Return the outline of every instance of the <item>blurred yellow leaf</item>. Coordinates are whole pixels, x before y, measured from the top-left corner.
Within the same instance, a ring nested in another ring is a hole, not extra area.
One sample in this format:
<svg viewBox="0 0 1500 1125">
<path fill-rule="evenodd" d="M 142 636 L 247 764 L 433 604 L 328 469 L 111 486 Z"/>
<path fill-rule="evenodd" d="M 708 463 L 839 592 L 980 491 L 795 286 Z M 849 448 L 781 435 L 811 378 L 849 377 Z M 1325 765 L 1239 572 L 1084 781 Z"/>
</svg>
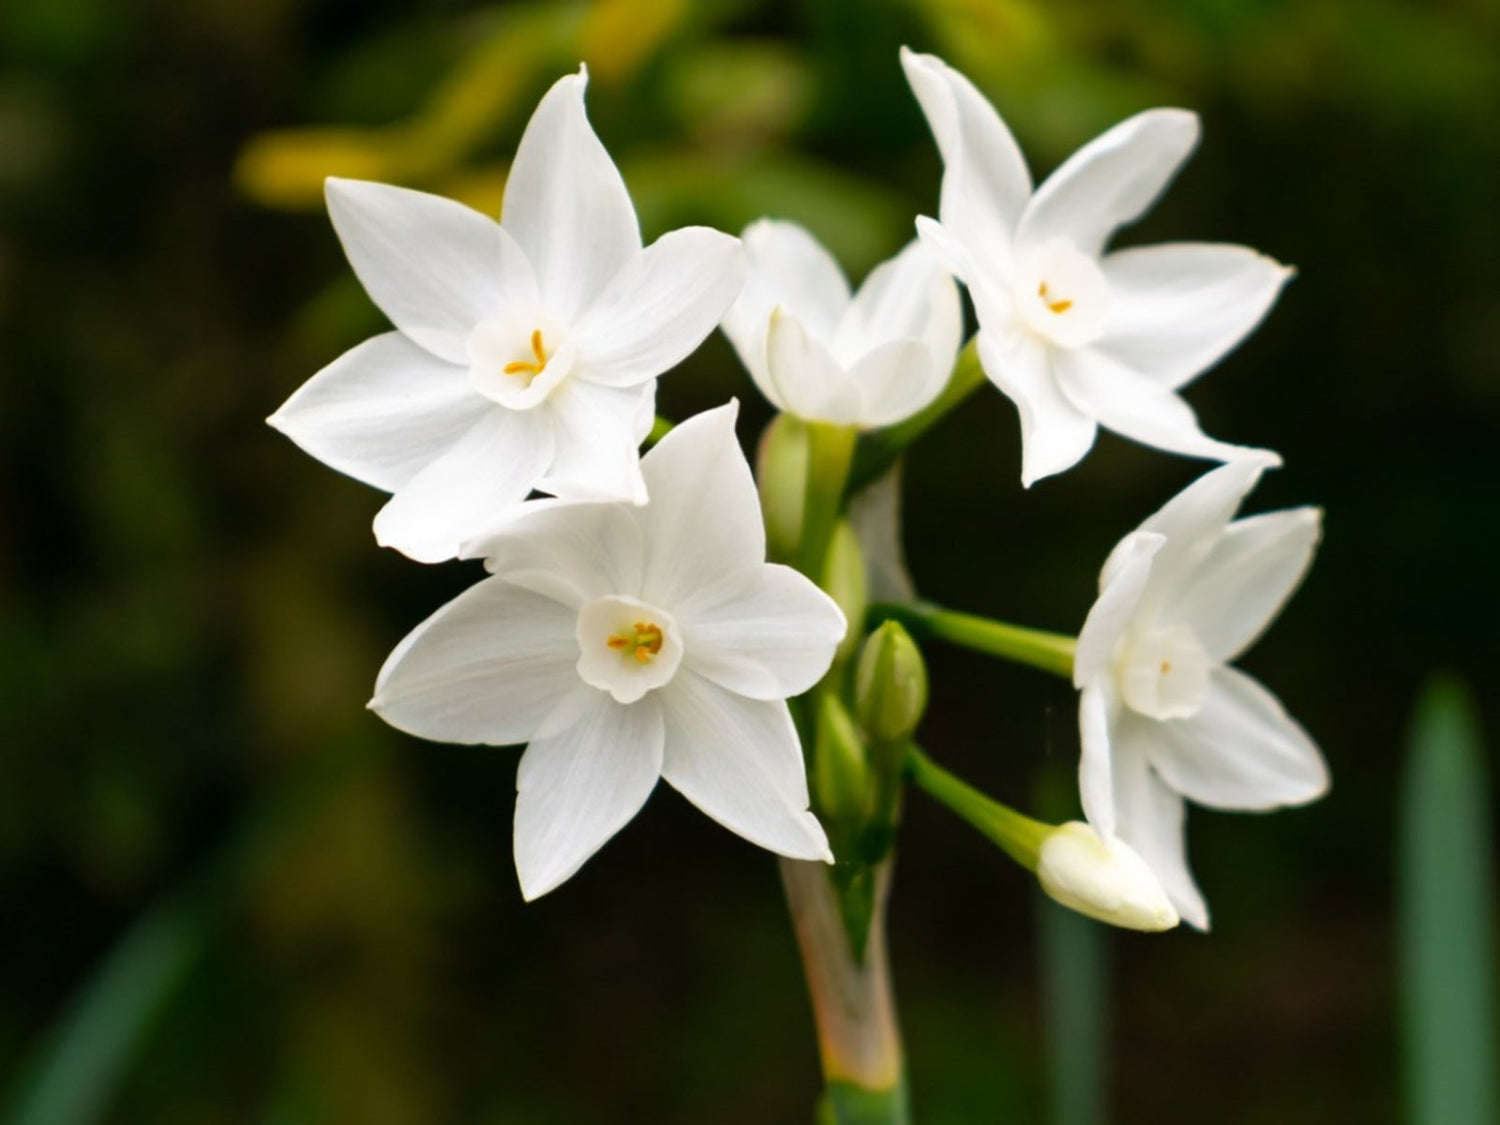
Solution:
<svg viewBox="0 0 1500 1125">
<path fill-rule="evenodd" d="M 314 128 L 266 132 L 250 140 L 238 156 L 233 177 L 241 192 L 263 206 L 292 210 L 312 209 L 322 207 L 324 179 L 330 175 L 385 181 L 400 180 L 407 165 L 403 134 L 397 131 L 342 128 Z"/>
<path fill-rule="evenodd" d="M 581 34 L 582 54 L 602 82 L 613 83 L 627 78 L 649 59 L 683 22 L 692 7 L 686 0 L 596 0 L 588 12 Z"/>
</svg>

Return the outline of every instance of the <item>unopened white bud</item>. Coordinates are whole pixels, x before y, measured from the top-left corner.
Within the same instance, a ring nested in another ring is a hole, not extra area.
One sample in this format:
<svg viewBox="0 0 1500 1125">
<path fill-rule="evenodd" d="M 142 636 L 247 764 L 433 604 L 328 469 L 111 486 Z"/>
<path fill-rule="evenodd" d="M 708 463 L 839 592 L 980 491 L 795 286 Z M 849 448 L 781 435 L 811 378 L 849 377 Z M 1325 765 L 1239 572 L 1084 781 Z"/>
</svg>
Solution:
<svg viewBox="0 0 1500 1125">
<path fill-rule="evenodd" d="M 1104 839 L 1087 823 L 1072 821 L 1059 826 L 1044 838 L 1039 849 L 1036 874 L 1046 894 L 1066 907 L 1097 920 L 1125 928 L 1155 932 L 1173 928 L 1181 921 L 1154 872 L 1134 850 L 1117 838 Z"/>
</svg>

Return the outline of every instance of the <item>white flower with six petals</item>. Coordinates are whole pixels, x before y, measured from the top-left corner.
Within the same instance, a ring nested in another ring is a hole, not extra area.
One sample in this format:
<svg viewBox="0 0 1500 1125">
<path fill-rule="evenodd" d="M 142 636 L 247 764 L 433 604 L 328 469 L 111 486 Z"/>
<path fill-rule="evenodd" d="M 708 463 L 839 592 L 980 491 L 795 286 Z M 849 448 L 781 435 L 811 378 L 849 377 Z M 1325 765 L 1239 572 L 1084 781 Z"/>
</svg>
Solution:
<svg viewBox="0 0 1500 1125">
<path fill-rule="evenodd" d="M 1182 109 L 1153 109 L 1124 121 L 1080 149 L 1034 191 L 1027 165 L 1011 133 L 993 107 L 967 79 L 935 57 L 903 50 L 901 60 L 945 162 L 938 221 L 919 217 L 918 232 L 943 263 L 968 286 L 980 322 L 979 357 L 989 379 L 1018 406 L 1023 437 L 1023 485 L 1066 470 L 1090 451 L 1100 425 L 1134 441 L 1170 452 L 1219 460 L 1266 453 L 1220 442 L 1205 435 L 1178 391 L 1232 349 L 1264 316 L 1293 271 L 1247 247 L 1201 243 L 1167 244 L 1103 253 L 1114 230 L 1139 218 L 1158 197 L 1198 141 L 1198 117 Z"/>
<path fill-rule="evenodd" d="M 873 270 L 855 294 L 832 255 L 803 228 L 787 221 L 759 220 L 741 234 L 748 268 L 744 290 L 723 320 L 724 330 L 761 392 L 779 409 L 807 420 L 871 428 L 894 424 L 918 412 L 938 395 L 949 376 L 962 339 L 962 309 L 954 279 L 917 240 Z"/>
<path fill-rule="evenodd" d="M 330 214 L 357 276 L 397 329 L 362 343 L 313 377 L 268 421 L 312 455 L 350 476 L 394 494 L 374 521 L 377 540 L 423 562 L 453 558 L 461 541 L 536 489 L 571 498 L 619 498 L 645 502 L 638 449 L 653 420 L 656 377 L 690 354 L 717 324 L 743 284 L 742 254 L 734 237 L 699 226 L 670 232 L 643 250 L 636 215 L 620 174 L 590 126 L 584 111 L 585 71 L 559 79 L 542 99 L 524 132 L 506 183 L 501 223 L 443 197 L 375 183 L 330 178 L 326 187 Z"/>
<path fill-rule="evenodd" d="M 1305 507 L 1232 520 L 1242 500 L 1257 482 L 1266 463 L 1244 460 L 1228 463 L 1198 479 L 1117 545 L 1101 571 L 1100 594 L 1079 635 L 1074 666 L 1074 683 L 1080 690 L 1080 792 L 1087 819 L 1104 838 L 1117 834 L 1151 866 L 1183 919 L 1200 929 L 1208 928 L 1208 910 L 1186 863 L 1183 798 L 1222 810 L 1264 810 L 1307 803 L 1326 793 L 1327 765 L 1309 736 L 1258 681 L 1227 665 L 1252 645 L 1302 580 L 1320 535 L 1321 510 Z"/>
<path fill-rule="evenodd" d="M 765 562 L 765 536 L 755 485 L 733 433 L 738 404 L 732 402 L 676 426 L 640 463 L 652 502 L 539 501 L 525 506 L 464 553 L 484 557 L 491 576 L 441 609 L 398 645 L 379 675 L 372 708 L 394 726 L 421 737 L 455 743 L 529 744 L 519 764 L 514 838 L 516 863 L 524 896 L 533 899 L 564 881 L 641 809 L 660 776 L 712 818 L 754 843 L 793 858 L 833 861 L 825 833 L 811 811 L 802 750 L 786 702 L 822 679 L 847 626 L 834 601 L 794 569 Z"/>
</svg>

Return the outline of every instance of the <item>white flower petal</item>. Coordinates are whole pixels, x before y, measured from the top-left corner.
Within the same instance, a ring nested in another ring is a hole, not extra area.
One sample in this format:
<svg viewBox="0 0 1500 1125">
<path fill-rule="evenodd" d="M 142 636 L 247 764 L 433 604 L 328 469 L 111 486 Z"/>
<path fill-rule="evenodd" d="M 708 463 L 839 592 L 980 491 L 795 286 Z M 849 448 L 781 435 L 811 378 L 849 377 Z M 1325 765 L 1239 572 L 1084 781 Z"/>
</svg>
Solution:
<svg viewBox="0 0 1500 1125">
<path fill-rule="evenodd" d="M 936 367 L 951 368 L 961 342 L 962 322 L 961 302 L 953 278 L 921 240 L 915 238 L 895 256 L 881 263 L 868 275 L 840 320 L 832 340 L 832 350 L 847 366 L 874 348 L 900 337 L 923 339 L 932 350 Z"/>
<path fill-rule="evenodd" d="M 724 316 L 722 327 L 746 368 L 768 398 L 772 397 L 766 386 L 765 358 L 767 326 L 773 309 L 779 307 L 800 319 L 815 335 L 831 341 L 851 298 L 848 283 L 834 258 L 807 230 L 792 222 L 763 219 L 749 225 L 741 234 L 746 264 L 745 284 L 738 298 Z"/>
<path fill-rule="evenodd" d="M 1101 264 L 1109 289 L 1109 313 L 1104 335 L 1096 346 L 1121 363 L 1170 389 L 1180 388 L 1228 353 L 1261 321 L 1294 271 L 1242 245 L 1169 244 L 1122 250 L 1106 256 Z"/>
<path fill-rule="evenodd" d="M 645 398 L 654 404 L 655 384 L 653 380 L 642 386 L 615 387 L 597 386 L 576 378 L 562 383 L 547 400 L 546 408 L 552 419 L 555 442 L 553 462 L 536 487 L 560 497 L 584 500 L 624 500 L 639 504 L 647 502 L 647 494 L 639 466 L 641 399 Z"/>
<path fill-rule="evenodd" d="M 1092 681 L 1082 687 L 1079 706 L 1081 745 L 1079 776 L 1080 797 L 1085 816 L 1097 832 L 1107 839 L 1114 835 L 1116 827 L 1111 761 L 1110 728 L 1111 711 L 1119 711 L 1118 705 L 1111 699 L 1105 681 Z"/>
<path fill-rule="evenodd" d="M 463 543 L 528 494 L 553 456 L 553 434 L 545 416 L 535 412 L 515 413 L 496 406 L 491 408 L 447 451 L 399 489 L 375 517 L 374 528 L 377 542 L 422 562 L 437 562 L 456 557 Z"/>
<path fill-rule="evenodd" d="M 1234 669 L 1222 666 L 1212 671 L 1208 699 L 1196 717 L 1157 723 L 1149 757 L 1153 766 L 1170 786 L 1198 803 L 1221 809 L 1262 810 L 1307 803 L 1325 794 L 1329 784 L 1328 770 L 1319 751 L 1303 729 L 1288 716 L 1278 700 L 1254 679 Z"/>
<path fill-rule="evenodd" d="M 1022 483 L 1026 488 L 1043 478 L 1065 471 L 1081 460 L 1093 445 L 1098 428 L 1094 420 L 1079 410 L 1059 389 L 1051 371 L 1049 348 L 1023 332 L 994 332 L 984 327 L 978 337 L 978 352 L 983 369 L 991 381 L 1016 404 L 1020 418 L 1022 437 Z"/>
<path fill-rule="evenodd" d="M 650 553 L 639 596 L 645 601 L 670 608 L 700 588 L 765 559 L 765 533 L 755 483 L 734 431 L 739 403 L 735 400 L 680 423 L 641 460 L 651 502 L 637 511 Z"/>
<path fill-rule="evenodd" d="M 929 124 L 945 164 L 939 217 L 944 225 L 999 259 L 993 266 L 1004 273 L 1014 233 L 1031 194 L 1031 178 L 1019 147 L 998 113 L 966 77 L 931 55 L 916 54 L 903 47 L 900 60 Z"/>
<path fill-rule="evenodd" d="M 942 368 L 935 363 L 930 347 L 920 339 L 897 339 L 878 346 L 861 357 L 848 372 L 846 378 L 858 396 L 857 424 L 867 429 L 891 425 L 909 418 L 931 403 L 946 385 L 951 368 Z"/>
<path fill-rule="evenodd" d="M 745 699 L 684 669 L 659 693 L 666 720 L 666 746 L 662 777 L 708 816 L 755 844 L 791 858 L 833 860 L 824 830 L 811 812 L 801 747 L 786 703 Z"/>
<path fill-rule="evenodd" d="M 744 285 L 744 266 L 739 241 L 731 236 L 702 226 L 673 230 L 632 257 L 581 317 L 576 328 L 579 352 L 577 370 L 588 382 L 626 387 L 648 381 L 682 362 L 713 331 Z"/>
<path fill-rule="evenodd" d="M 535 303 L 536 284 L 524 253 L 495 221 L 455 201 L 434 195 L 378 183 L 329 177 L 325 193 L 330 216 L 351 264 L 369 295 L 399 330 L 426 350 L 454 363 L 468 367 L 467 339 L 474 326 L 507 302 Z"/>
<path fill-rule="evenodd" d="M 825 345 L 810 334 L 795 315 L 778 308 L 772 312 L 767 331 L 766 360 L 768 398 L 783 411 L 805 419 L 843 425 L 854 425 L 860 421 L 861 395 L 850 376 Z"/>
<path fill-rule="evenodd" d="M 1300 508 L 1252 517 L 1232 522 L 1181 590 L 1169 594 L 1163 617 L 1190 625 L 1209 655 L 1218 662 L 1233 661 L 1256 640 L 1304 578 L 1320 536 L 1321 512 L 1315 508 Z"/>
<path fill-rule="evenodd" d="M 1140 217 L 1159 196 L 1198 141 L 1199 129 L 1197 115 L 1183 109 L 1151 109 L 1125 120 L 1076 151 L 1036 191 L 1019 222 L 1016 237 L 1017 247 L 1038 247 L 1054 237 L 1069 240 L 1084 253 L 1098 256 L 1113 230 Z"/>
<path fill-rule="evenodd" d="M 1152 575 L 1154 559 L 1166 542 L 1161 535 L 1137 530 L 1117 545 L 1107 561 L 1101 575 L 1099 596 L 1092 607 L 1079 634 L 1075 653 L 1073 678 L 1075 687 L 1081 688 L 1107 674 L 1113 663 L 1116 647 L 1135 617 Z"/>
<path fill-rule="evenodd" d="M 1093 348 L 1054 349 L 1053 362 L 1059 385 L 1080 410 L 1111 431 L 1150 447 L 1187 456 L 1227 461 L 1248 458 L 1279 464 L 1280 458 L 1269 451 L 1223 443 L 1203 433 L 1191 408 L 1175 391 L 1132 370 L 1100 350 Z"/>
<path fill-rule="evenodd" d="M 807 578 L 790 567 L 772 564 L 752 566 L 743 576 L 731 576 L 677 606 L 678 623 L 683 632 L 686 667 L 726 689 L 754 699 L 780 700 L 802 694 L 822 679 L 847 631 L 846 619 L 834 601 Z"/>
<path fill-rule="evenodd" d="M 462 558 L 483 558 L 487 569 L 513 583 L 545 595 L 576 610 L 597 599 L 641 589 L 646 551 L 637 509 L 615 502 L 544 500 L 530 501 L 463 547 Z"/>
<path fill-rule="evenodd" d="M 584 106 L 586 70 L 559 79 L 544 96 L 532 116 L 521 139 L 506 183 L 501 224 L 524 250 L 535 271 L 543 304 L 569 322 L 583 312 L 642 246 L 637 219 L 622 177 L 589 123 Z"/>
<path fill-rule="evenodd" d="M 392 725 L 415 736 L 451 743 L 506 745 L 529 739 L 578 678 L 572 669 L 577 659 L 575 612 L 549 599 L 492 578 L 476 584 L 424 621 L 399 644 L 381 668 L 370 707 Z"/>
<path fill-rule="evenodd" d="M 916 589 L 905 560 L 901 527 L 901 463 L 899 460 L 889 471 L 850 499 L 848 517 L 864 556 L 867 575 L 867 594 L 871 601 L 909 602 L 916 598 Z"/>
<path fill-rule="evenodd" d="M 529 901 L 549 892 L 572 875 L 640 810 L 657 782 L 663 759 L 664 729 L 661 711 L 652 697 L 627 706 L 616 703 L 607 693 L 579 684 L 578 697 L 562 704 L 572 722 L 533 739 L 518 764 L 514 841 L 515 859 L 523 895 Z"/>
<path fill-rule="evenodd" d="M 267 422 L 317 459 L 343 473 L 388 492 L 397 490 L 468 431 L 491 404 L 472 390 L 466 370 L 436 357 L 397 332 L 388 332 L 360 344 L 311 377 Z"/>
<path fill-rule="evenodd" d="M 1151 581 L 1143 601 L 1153 615 L 1182 592 L 1200 564 L 1217 545 L 1244 498 L 1255 486 L 1267 465 L 1261 461 L 1241 460 L 1229 462 L 1202 475 L 1140 525 L 1139 531 L 1162 535 L 1166 541 L 1153 564 Z"/>
<path fill-rule="evenodd" d="M 1118 835 L 1151 867 L 1182 919 L 1201 931 L 1209 930 L 1209 912 L 1187 863 L 1185 837 L 1185 811 L 1183 798 L 1169 787 L 1149 768 L 1142 736 L 1153 723 L 1132 716 L 1130 721 L 1122 723 L 1114 732 L 1114 773 Z"/>
</svg>

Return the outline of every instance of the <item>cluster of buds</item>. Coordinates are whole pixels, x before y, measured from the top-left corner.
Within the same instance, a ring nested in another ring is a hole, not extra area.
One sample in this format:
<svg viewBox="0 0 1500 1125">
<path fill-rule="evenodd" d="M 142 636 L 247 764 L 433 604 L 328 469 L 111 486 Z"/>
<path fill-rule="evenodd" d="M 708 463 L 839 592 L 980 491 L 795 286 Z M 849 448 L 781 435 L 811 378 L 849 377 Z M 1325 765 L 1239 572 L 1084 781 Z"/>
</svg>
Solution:
<svg viewBox="0 0 1500 1125">
<path fill-rule="evenodd" d="M 443 198 L 377 183 L 329 180 L 328 209 L 356 274 L 395 327 L 330 363 L 269 420 L 324 463 L 392 495 L 375 519 L 376 540 L 422 562 L 480 558 L 490 575 L 416 627 L 384 664 L 370 706 L 392 725 L 429 740 L 527 746 L 518 766 L 514 858 L 526 898 L 554 890 L 636 814 L 661 778 L 721 825 L 784 857 L 838 863 L 851 887 L 889 855 L 908 781 L 953 809 L 1026 866 L 1058 902 L 1110 923 L 1151 931 L 1209 919 L 1184 855 L 1184 799 L 1221 809 L 1265 809 L 1313 800 L 1328 784 L 1322 756 L 1270 693 L 1228 664 L 1252 643 L 1301 580 L 1319 536 L 1319 512 L 1307 508 L 1235 520 L 1239 504 L 1277 455 L 1208 437 L 1179 391 L 1244 339 L 1267 312 L 1292 271 L 1245 247 L 1190 243 L 1105 251 L 1113 232 L 1148 210 L 1197 141 L 1197 117 L 1176 108 L 1141 112 L 1083 147 L 1037 188 L 1006 124 L 969 81 L 934 57 L 903 52 L 901 62 L 945 162 L 937 218 L 916 218 L 916 237 L 853 290 L 833 257 L 801 226 L 765 218 L 735 237 L 699 226 L 672 231 L 645 247 L 626 185 L 584 114 L 585 71 L 559 79 L 536 108 L 510 168 L 500 222 Z M 1024 486 L 1066 470 L 1088 454 L 1100 427 L 1167 452 L 1222 462 L 1126 537 L 1103 566 L 1098 599 L 1075 640 L 944 610 L 918 600 L 899 550 L 899 462 L 909 445 L 987 380 L 1017 405 Z M 1062 673 L 1080 689 L 1080 821 L 1045 825 L 979 793 L 934 763 L 914 740 L 928 700 L 927 675 L 915 633 Z M 755 386 L 780 411 L 760 441 L 758 484 L 741 449 L 734 401 L 673 426 L 655 415 L 656 382 L 718 328 L 728 337 Z M 961 283 L 979 326 L 966 346 Z"/>
</svg>

